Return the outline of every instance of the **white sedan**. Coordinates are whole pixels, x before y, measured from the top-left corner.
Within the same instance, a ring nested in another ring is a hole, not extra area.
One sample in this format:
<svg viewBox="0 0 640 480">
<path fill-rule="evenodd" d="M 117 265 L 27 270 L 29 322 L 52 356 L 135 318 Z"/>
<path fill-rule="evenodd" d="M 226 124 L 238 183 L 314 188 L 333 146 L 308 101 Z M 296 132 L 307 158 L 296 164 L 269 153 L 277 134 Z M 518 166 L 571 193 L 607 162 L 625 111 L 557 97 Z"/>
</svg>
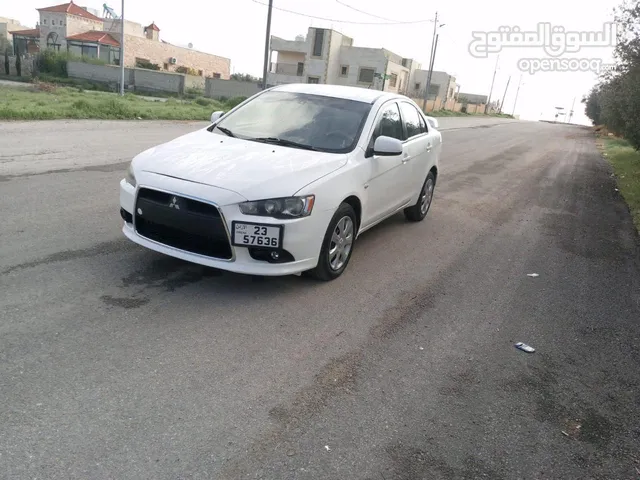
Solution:
<svg viewBox="0 0 640 480">
<path fill-rule="evenodd" d="M 428 213 L 437 179 L 442 140 L 435 119 L 428 117 L 407 97 L 375 90 L 344 86 L 295 84 L 271 88 L 253 96 L 227 113 L 214 112 L 209 126 L 143 152 L 134 158 L 120 186 L 121 215 L 124 221 L 123 232 L 129 239 L 147 248 L 191 262 L 239 273 L 272 276 L 308 272 L 322 280 L 333 280 L 344 272 L 360 234 L 386 218 L 402 210 L 409 221 L 422 221 Z"/>
</svg>

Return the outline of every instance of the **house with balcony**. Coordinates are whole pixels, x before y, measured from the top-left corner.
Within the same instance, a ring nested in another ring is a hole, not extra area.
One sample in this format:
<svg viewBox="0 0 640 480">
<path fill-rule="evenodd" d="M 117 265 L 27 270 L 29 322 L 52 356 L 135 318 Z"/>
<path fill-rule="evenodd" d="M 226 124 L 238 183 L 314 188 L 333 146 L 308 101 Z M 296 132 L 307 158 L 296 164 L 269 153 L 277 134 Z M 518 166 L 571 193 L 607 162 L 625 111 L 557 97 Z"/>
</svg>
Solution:
<svg viewBox="0 0 640 480">
<path fill-rule="evenodd" d="M 414 60 L 403 57 L 383 48 L 371 48 L 354 46 L 352 38 L 334 30 L 310 27 L 305 37 L 301 35 L 292 40 L 283 39 L 275 36 L 271 36 L 271 60 L 267 80 L 267 84 L 274 85 L 292 83 L 316 83 L 354 86 L 407 94 L 416 71 L 420 69 L 420 64 Z"/>
</svg>

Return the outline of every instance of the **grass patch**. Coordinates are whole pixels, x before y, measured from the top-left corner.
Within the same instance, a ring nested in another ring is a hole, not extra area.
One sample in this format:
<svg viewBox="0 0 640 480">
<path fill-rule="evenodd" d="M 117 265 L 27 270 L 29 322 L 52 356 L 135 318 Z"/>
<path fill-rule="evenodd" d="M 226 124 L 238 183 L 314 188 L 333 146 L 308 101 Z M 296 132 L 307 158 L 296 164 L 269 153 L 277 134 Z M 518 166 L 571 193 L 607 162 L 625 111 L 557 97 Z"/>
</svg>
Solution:
<svg viewBox="0 0 640 480">
<path fill-rule="evenodd" d="M 77 88 L 56 86 L 49 84 L 35 84 L 22 87 L 0 87 L 0 119 L 7 120 L 79 119 L 147 119 L 170 120 L 208 120 L 213 110 L 230 110 L 228 105 L 211 99 L 181 100 L 170 99 L 165 102 L 146 100 L 136 95 L 128 94 L 122 97 L 116 95 L 82 90 Z"/>
<path fill-rule="evenodd" d="M 610 138 L 606 137 L 602 139 L 602 146 L 605 156 L 613 167 L 619 190 L 630 208 L 636 228 L 640 231 L 640 151 L 635 150 L 626 140 L 619 138 Z"/>
</svg>

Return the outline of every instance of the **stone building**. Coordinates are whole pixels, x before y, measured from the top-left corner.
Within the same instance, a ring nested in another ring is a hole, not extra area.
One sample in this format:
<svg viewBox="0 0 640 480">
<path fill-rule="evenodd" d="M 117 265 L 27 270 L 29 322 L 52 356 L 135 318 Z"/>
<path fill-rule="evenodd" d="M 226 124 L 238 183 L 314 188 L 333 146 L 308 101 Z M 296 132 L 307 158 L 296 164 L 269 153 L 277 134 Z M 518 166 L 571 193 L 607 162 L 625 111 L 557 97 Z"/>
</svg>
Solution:
<svg viewBox="0 0 640 480">
<path fill-rule="evenodd" d="M 51 49 L 101 59 L 110 64 L 120 64 L 120 43 L 122 24 L 120 19 L 102 18 L 72 2 L 38 9 L 40 20 L 35 29 L 12 31 L 15 54 L 35 53 L 40 50 Z M 125 48 L 124 63 L 126 67 L 154 64 L 164 71 L 187 70 L 202 76 L 228 79 L 230 75 L 230 59 L 167 43 L 160 39 L 160 30 L 154 22 L 145 27 L 138 23 L 125 20 L 124 25 Z"/>
</svg>

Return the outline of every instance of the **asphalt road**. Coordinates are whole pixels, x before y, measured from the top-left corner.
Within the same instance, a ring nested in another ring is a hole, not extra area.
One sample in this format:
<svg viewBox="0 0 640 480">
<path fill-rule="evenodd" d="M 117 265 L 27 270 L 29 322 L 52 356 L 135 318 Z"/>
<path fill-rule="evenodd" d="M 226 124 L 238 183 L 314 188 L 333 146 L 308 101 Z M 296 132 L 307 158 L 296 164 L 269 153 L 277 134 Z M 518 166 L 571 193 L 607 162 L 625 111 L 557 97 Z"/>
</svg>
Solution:
<svg viewBox="0 0 640 480">
<path fill-rule="evenodd" d="M 1 123 L 0 193 L 0 478 L 61 479 L 403 479 L 631 479 L 640 476 L 640 243 L 624 204 L 588 129 L 543 123 L 512 122 L 490 126 L 446 119 L 441 173 L 427 221 L 409 225 L 399 214 L 359 238 L 348 270 L 337 282 L 317 283 L 297 276 L 264 280 L 198 267 L 145 250 L 122 238 L 118 210 L 118 183 L 128 160 L 136 151 L 199 126 L 192 124 L 89 122 Z M 523 353 L 512 346 L 520 340 L 536 347 L 536 354 Z"/>
</svg>

